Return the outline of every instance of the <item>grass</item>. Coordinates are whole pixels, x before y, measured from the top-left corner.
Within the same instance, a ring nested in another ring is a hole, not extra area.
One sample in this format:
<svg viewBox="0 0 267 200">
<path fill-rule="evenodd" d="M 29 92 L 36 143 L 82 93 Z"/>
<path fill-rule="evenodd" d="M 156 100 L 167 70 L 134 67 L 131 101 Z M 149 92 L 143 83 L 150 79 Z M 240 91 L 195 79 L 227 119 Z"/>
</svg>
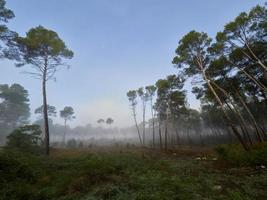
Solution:
<svg viewBox="0 0 267 200">
<path fill-rule="evenodd" d="M 241 167 L 237 168 L 219 167 L 220 161 L 213 161 L 214 155 L 212 151 L 205 149 L 184 149 L 173 152 L 162 153 L 149 150 L 145 150 L 145 155 L 138 149 L 125 150 L 117 149 L 103 149 L 90 151 L 84 150 L 53 150 L 49 157 L 0 151 L 0 200 L 14 200 L 16 199 L 39 200 L 129 200 L 214 200 L 262 200 L 267 199 L 267 172 L 263 170 L 257 170 L 251 167 Z M 200 156 L 206 156 L 207 160 L 196 160 Z"/>
</svg>

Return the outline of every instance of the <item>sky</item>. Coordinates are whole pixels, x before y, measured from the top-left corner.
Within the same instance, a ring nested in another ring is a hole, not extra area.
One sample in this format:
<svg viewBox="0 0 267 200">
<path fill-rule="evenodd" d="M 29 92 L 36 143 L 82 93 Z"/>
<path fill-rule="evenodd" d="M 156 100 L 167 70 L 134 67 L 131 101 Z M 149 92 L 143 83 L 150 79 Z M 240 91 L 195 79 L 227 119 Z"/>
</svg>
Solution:
<svg viewBox="0 0 267 200">
<path fill-rule="evenodd" d="M 56 75 L 56 81 L 50 81 L 47 86 L 48 94 L 48 104 L 56 107 L 58 111 L 67 106 L 73 106 L 76 118 L 71 124 L 72 126 L 89 124 L 96 125 L 96 121 L 100 118 L 112 117 L 115 121 L 115 126 L 122 127 L 131 126 L 133 122 L 126 94 L 128 90 L 135 89 L 144 86 L 154 84 L 159 78 L 164 78 L 168 75 L 178 73 L 171 63 L 178 43 L 182 36 L 192 30 L 203 31 L 213 37 L 217 32 L 222 30 L 225 24 L 235 18 L 240 12 L 248 10 L 258 4 L 264 5 L 265 0 L 7 0 L 7 7 L 13 10 L 16 16 L 8 25 L 10 29 L 14 30 L 23 36 L 31 28 L 40 25 L 56 31 L 70 49 L 74 51 L 74 58 L 68 61 L 71 69 L 61 69 Z M 32 112 L 42 104 L 41 89 L 41 82 L 22 72 L 29 71 L 31 67 L 16 68 L 13 61 L 1 60 L 0 84 L 6 84 L 19 83 L 28 90 Z M 190 92 L 191 88 L 190 80 L 185 87 L 188 92 L 188 103 L 193 108 L 199 109 L 199 103 Z M 139 122 L 141 119 L 141 110 L 138 110 Z M 58 116 L 54 121 L 63 123 Z M 30 119 L 34 120 L 37 116 L 33 115 Z"/>
</svg>

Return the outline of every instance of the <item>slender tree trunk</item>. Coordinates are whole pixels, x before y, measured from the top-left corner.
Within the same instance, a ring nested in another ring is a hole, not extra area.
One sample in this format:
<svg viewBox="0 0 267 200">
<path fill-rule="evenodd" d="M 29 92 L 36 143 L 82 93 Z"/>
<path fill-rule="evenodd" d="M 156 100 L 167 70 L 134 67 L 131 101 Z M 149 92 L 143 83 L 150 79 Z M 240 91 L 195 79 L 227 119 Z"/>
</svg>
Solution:
<svg viewBox="0 0 267 200">
<path fill-rule="evenodd" d="M 150 102 L 151 104 L 151 108 L 152 122 L 152 131 L 153 143 L 153 147 L 155 147 L 155 126 L 154 117 L 153 106 L 153 102 L 151 101 L 153 101 L 152 97 Z"/>
<path fill-rule="evenodd" d="M 64 148 L 66 145 L 66 118 L 64 121 L 64 129 L 63 142 Z"/>
<path fill-rule="evenodd" d="M 237 96 L 242 104 L 249 115 L 252 121 L 256 131 L 256 134 L 258 138 L 259 142 L 263 142 L 264 141 L 263 136 L 264 138 L 264 134 L 258 125 L 252 113 L 244 100 L 241 95 L 239 91 L 237 90 L 236 91 L 235 89 Z"/>
<path fill-rule="evenodd" d="M 49 140 L 49 123 L 48 119 L 47 102 L 46 86 L 47 70 L 47 59 L 45 59 L 45 65 L 43 75 L 42 87 L 43 97 L 43 110 L 44 122 L 45 136 L 44 140 L 45 144 L 45 151 L 46 155 L 49 155 Z"/>
<path fill-rule="evenodd" d="M 199 135 L 200 139 L 199 137 L 200 141 L 201 146 L 204 146 L 204 143 L 201 132 L 200 130 Z M 195 134 L 197 134 L 197 131 L 195 131 Z"/>
<path fill-rule="evenodd" d="M 165 141 L 164 139 L 165 143 L 165 150 L 169 149 L 168 148 L 168 122 L 165 122 Z"/>
<path fill-rule="evenodd" d="M 146 104 L 144 100 L 143 101 L 143 144 L 145 147 L 145 118 L 146 108 Z"/>
<path fill-rule="evenodd" d="M 143 145 L 140 132 L 136 117 L 136 114 L 134 106 L 132 109 L 133 109 L 133 115 L 135 123 L 135 125 L 137 129 L 138 134 L 140 142 L 141 147 Z"/>
<path fill-rule="evenodd" d="M 160 149 L 162 149 L 162 140 L 161 127 L 161 123 L 159 119 L 159 139 L 160 145 Z"/>
<path fill-rule="evenodd" d="M 240 93 L 235 87 L 231 85 L 232 90 L 235 91 L 236 94 L 241 103 L 244 107 L 252 121 L 256 131 L 256 135 L 258 139 L 259 142 L 263 142 L 264 141 L 263 136 L 264 138 L 264 133 L 259 127 L 253 115 L 247 105 L 245 101 L 242 97 Z M 239 110 L 235 108 L 234 103 L 232 103 L 233 106 L 235 111 L 237 112 L 240 118 L 244 124 L 244 127 L 246 127 L 246 124 L 244 119 L 241 114 Z M 223 92 L 226 97 L 230 97 L 231 98 L 228 92 L 227 92 L 222 88 L 219 86 L 214 82 L 212 82 L 217 88 Z M 248 135 L 249 140 L 252 141 L 250 137 L 250 135 Z M 231 109 L 230 106 L 229 108 Z"/>
<path fill-rule="evenodd" d="M 232 108 L 227 101 L 225 101 L 225 103 L 229 109 L 230 110 L 235 114 L 237 114 L 240 120 L 240 121 L 238 120 L 240 124 L 240 127 L 243 133 L 244 137 L 251 145 L 252 147 L 253 143 L 252 140 L 249 134 L 245 119 L 243 117 L 239 110 L 237 109 L 233 103 L 230 104 L 234 107 Z"/>
<path fill-rule="evenodd" d="M 175 126 L 176 140 L 178 141 L 176 142 L 178 146 L 179 145 L 180 147 L 181 143 L 180 138 L 178 130 L 179 129 Z"/>
<path fill-rule="evenodd" d="M 203 71 L 203 67 L 200 67 L 202 71 L 203 77 L 212 93 L 215 97 L 216 100 L 219 104 L 222 111 L 229 126 L 230 126 L 233 131 L 233 132 L 240 142 L 245 150 L 248 151 L 249 149 L 247 145 L 244 141 L 238 130 L 231 121 L 231 119 L 228 114 L 225 110 L 223 104 L 221 100 L 215 91 L 211 84 L 209 79 L 207 78 L 204 69 Z"/>
<path fill-rule="evenodd" d="M 258 64 L 266 71 L 267 71 L 267 67 L 263 64 L 261 60 L 258 58 L 250 47 L 248 43 L 246 41 L 245 44 L 248 49 Z"/>
<path fill-rule="evenodd" d="M 192 147 L 191 146 L 191 140 L 189 132 L 189 126 L 186 131 L 187 138 L 188 144 L 188 146 Z"/>
</svg>

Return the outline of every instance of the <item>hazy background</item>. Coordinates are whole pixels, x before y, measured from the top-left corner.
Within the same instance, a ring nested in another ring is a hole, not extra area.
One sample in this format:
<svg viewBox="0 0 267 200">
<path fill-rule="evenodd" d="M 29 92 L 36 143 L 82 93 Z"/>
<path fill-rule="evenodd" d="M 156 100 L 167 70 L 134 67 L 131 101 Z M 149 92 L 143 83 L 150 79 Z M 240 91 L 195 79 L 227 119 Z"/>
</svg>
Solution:
<svg viewBox="0 0 267 200">
<path fill-rule="evenodd" d="M 263 4 L 264 0 L 158 0 L 22 0 L 7 0 L 7 7 L 14 11 L 16 18 L 9 23 L 9 27 L 23 35 L 32 27 L 40 25 L 55 30 L 75 54 L 74 59 L 69 62 L 71 66 L 70 70 L 62 69 L 57 75 L 57 82 L 48 82 L 48 103 L 57 107 L 58 111 L 68 105 L 73 107 L 77 118 L 70 124 L 75 125 L 96 124 L 97 119 L 111 117 L 115 120 L 114 126 L 123 127 L 132 125 L 131 113 L 129 109 L 126 94 L 128 90 L 155 83 L 157 79 L 176 72 L 171 63 L 179 39 L 190 30 L 194 29 L 207 32 L 212 36 L 218 31 L 223 29 L 224 24 L 230 21 L 242 11 L 246 11 L 258 3 Z M 29 91 L 32 111 L 42 103 L 41 94 L 41 82 L 21 73 L 25 69 L 16 69 L 13 62 L 1 61 L 0 84 L 20 83 Z M 193 95 L 189 95 L 188 100 L 191 107 L 198 108 L 198 104 Z M 189 83 L 185 88 L 190 91 Z M 58 117 L 54 122 L 61 122 Z M 32 115 L 33 121 L 36 116 Z"/>
</svg>

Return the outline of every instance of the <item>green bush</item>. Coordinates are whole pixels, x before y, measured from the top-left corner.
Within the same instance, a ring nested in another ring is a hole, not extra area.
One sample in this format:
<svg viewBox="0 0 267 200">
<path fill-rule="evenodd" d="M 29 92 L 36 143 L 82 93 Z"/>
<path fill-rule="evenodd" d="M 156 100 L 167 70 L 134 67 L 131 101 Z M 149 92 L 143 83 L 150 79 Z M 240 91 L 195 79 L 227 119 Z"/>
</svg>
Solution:
<svg viewBox="0 0 267 200">
<path fill-rule="evenodd" d="M 41 137 L 40 137 L 42 132 L 39 125 L 25 125 L 14 130 L 7 138 L 7 143 L 6 148 L 8 149 L 12 149 L 20 151 L 20 152 L 39 153 L 40 151 Z"/>
<path fill-rule="evenodd" d="M 239 145 L 232 145 L 234 144 L 228 145 L 221 145 L 215 148 L 215 150 L 222 161 L 224 161 L 233 166 L 254 166 L 267 165 L 267 143 L 266 143 L 255 146 L 253 149 L 249 150 L 251 151 L 246 151 Z"/>
</svg>

